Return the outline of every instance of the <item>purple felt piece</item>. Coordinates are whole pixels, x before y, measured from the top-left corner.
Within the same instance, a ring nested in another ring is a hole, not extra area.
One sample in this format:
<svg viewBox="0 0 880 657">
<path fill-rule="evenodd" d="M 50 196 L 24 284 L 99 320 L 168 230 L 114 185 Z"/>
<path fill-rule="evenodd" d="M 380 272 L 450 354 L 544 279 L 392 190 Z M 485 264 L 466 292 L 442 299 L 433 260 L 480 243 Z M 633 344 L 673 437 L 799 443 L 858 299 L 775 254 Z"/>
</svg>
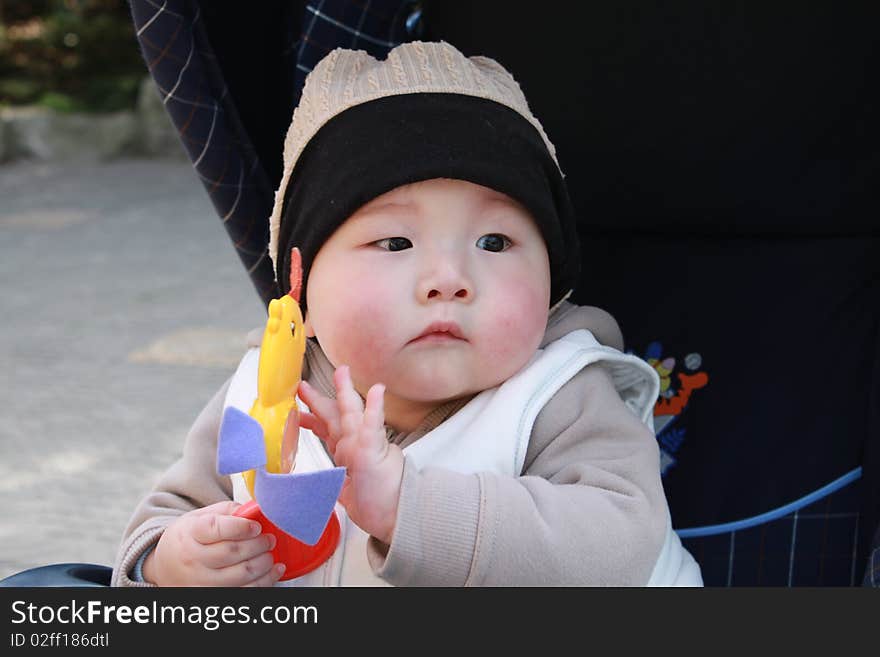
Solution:
<svg viewBox="0 0 880 657">
<path fill-rule="evenodd" d="M 263 468 L 257 469 L 254 490 L 256 498 L 264 515 L 278 527 L 298 540 L 309 545 L 314 545 L 320 538 L 326 526 L 342 488 L 346 470 L 342 466 L 331 469 L 297 474 L 277 474 L 269 473 Z"/>
<path fill-rule="evenodd" d="M 228 407 L 225 411 L 221 422 L 218 439 L 217 460 L 217 470 L 219 474 L 226 475 L 246 471 L 263 466 L 267 463 L 262 426 L 249 415 L 233 407 Z"/>
</svg>

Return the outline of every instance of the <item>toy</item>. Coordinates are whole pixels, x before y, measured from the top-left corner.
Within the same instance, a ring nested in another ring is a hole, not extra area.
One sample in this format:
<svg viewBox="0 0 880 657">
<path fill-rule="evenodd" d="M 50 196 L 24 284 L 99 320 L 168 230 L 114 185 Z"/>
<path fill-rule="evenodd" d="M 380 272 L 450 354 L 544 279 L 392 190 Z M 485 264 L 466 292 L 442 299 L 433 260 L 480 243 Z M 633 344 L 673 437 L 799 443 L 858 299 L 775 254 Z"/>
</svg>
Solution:
<svg viewBox="0 0 880 657">
<path fill-rule="evenodd" d="M 257 397 L 248 414 L 230 406 L 225 411 L 218 440 L 218 473 L 224 474 L 242 473 L 251 500 L 240 507 L 235 514 L 259 521 L 265 532 L 274 534 L 277 539 L 273 554 L 277 562 L 285 563 L 286 567 L 282 580 L 291 579 L 310 571 L 325 561 L 333 553 L 339 540 L 340 526 L 333 508 L 341 490 L 346 469 L 340 468 L 304 473 L 292 473 L 299 436 L 299 412 L 295 395 L 300 380 L 305 349 L 305 331 L 298 301 L 301 288 L 301 263 L 298 250 L 294 250 L 291 268 L 293 285 L 289 294 L 270 302 L 260 351 L 257 381 Z"/>
<path fill-rule="evenodd" d="M 297 406 L 295 396 L 301 373 L 305 344 L 302 316 L 297 302 L 290 294 L 270 302 L 265 330 L 263 336 L 259 361 L 258 396 L 250 411 L 250 416 L 258 422 L 263 429 L 266 457 L 266 470 L 271 473 L 289 472 L 293 464 L 299 427 Z M 254 497 L 255 469 L 243 473 L 249 493 Z"/>
</svg>

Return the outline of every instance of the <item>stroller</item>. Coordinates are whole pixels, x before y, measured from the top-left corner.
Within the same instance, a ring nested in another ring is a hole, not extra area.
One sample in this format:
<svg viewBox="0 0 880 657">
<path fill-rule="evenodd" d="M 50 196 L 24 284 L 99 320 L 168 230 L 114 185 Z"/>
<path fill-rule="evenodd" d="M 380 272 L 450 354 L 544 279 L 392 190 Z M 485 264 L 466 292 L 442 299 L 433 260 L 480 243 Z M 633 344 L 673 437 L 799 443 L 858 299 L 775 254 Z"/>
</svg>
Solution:
<svg viewBox="0 0 880 657">
<path fill-rule="evenodd" d="M 277 3 L 246 12 L 230 2 L 130 0 L 142 54 L 187 151 L 259 296 L 267 303 L 277 295 L 266 250 L 268 218 L 282 169 L 281 144 L 305 77 L 318 60 L 333 47 L 360 48 L 379 58 L 401 41 L 447 40 L 465 53 L 494 56 L 515 74 L 555 144 L 580 221 L 584 271 L 572 301 L 606 308 L 620 321 L 629 350 L 649 361 L 661 377 L 661 395 L 654 412 L 663 479 L 676 532 L 699 563 L 708 586 L 880 586 L 880 262 L 878 129 L 874 109 L 880 99 L 870 71 L 877 70 L 877 7 L 830 6 L 790 15 L 774 5 L 744 9 L 701 6 L 676 15 L 661 6 L 631 12 L 616 4 L 582 7 L 586 19 L 574 22 L 522 3 L 405 1 Z M 91 564 L 56 564 L 12 575 L 2 585 L 106 586 L 110 568 Z"/>
</svg>

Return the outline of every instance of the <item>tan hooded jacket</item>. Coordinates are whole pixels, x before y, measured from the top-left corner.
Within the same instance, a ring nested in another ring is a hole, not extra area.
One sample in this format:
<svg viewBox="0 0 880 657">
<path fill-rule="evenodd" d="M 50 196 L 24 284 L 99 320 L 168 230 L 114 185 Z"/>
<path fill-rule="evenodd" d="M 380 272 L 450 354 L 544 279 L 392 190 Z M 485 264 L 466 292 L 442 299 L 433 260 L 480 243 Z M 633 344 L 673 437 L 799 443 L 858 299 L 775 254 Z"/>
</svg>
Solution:
<svg viewBox="0 0 880 657">
<path fill-rule="evenodd" d="M 367 546 L 369 561 L 376 574 L 392 584 L 404 586 L 645 585 L 660 552 L 667 528 L 668 511 L 660 477 L 658 445 L 653 435 L 624 404 L 600 363 L 585 367 L 548 402 L 535 421 L 521 477 L 508 477 L 487 473 L 465 475 L 438 468 L 416 469 L 409 460 L 405 462 L 395 534 L 389 547 L 372 538 Z M 136 560 L 158 541 L 166 526 L 185 512 L 232 498 L 231 478 L 216 474 L 217 437 L 228 380 L 198 416 L 186 439 L 182 457 L 164 473 L 152 492 L 138 505 L 125 530 L 114 567 L 113 586 L 151 586 L 129 578 Z M 550 314 L 542 346 L 580 328 L 590 330 L 601 343 L 621 350 L 622 337 L 616 321 L 602 310 L 563 302 Z M 303 376 L 323 393 L 333 396 L 332 367 L 316 343 L 309 342 Z M 415 441 L 462 407 L 467 400 L 459 400 L 434 410 L 417 429 L 406 434 L 389 430 L 389 440 L 404 446 Z M 261 329 L 249 335 L 251 345 L 259 345 Z"/>
</svg>

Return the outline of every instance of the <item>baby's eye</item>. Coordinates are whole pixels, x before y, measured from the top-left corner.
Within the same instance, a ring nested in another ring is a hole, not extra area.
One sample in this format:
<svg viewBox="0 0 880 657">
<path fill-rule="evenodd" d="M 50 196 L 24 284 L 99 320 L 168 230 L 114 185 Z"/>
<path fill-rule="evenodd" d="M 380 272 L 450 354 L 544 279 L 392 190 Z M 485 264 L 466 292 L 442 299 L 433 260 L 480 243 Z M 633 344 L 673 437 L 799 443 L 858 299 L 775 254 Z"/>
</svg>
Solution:
<svg viewBox="0 0 880 657">
<path fill-rule="evenodd" d="M 492 252 L 500 252 L 505 250 L 510 247 L 512 243 L 509 238 L 501 234 L 488 234 L 479 238 L 476 243 L 476 247 Z"/>
<path fill-rule="evenodd" d="M 401 237 L 392 237 L 378 240 L 372 244 L 384 249 L 393 252 L 405 250 L 413 247 L 412 243 L 409 239 Z"/>
</svg>

